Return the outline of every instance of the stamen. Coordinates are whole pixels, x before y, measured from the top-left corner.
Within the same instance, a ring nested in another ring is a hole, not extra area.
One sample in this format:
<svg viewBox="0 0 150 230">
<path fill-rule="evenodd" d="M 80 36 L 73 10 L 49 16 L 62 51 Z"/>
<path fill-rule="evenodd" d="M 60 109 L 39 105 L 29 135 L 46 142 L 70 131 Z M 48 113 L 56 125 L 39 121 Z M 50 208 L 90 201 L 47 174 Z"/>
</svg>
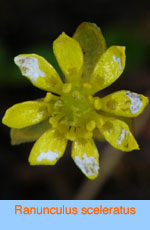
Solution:
<svg viewBox="0 0 150 230">
<path fill-rule="evenodd" d="M 60 114 L 58 115 L 57 115 L 53 117 L 50 118 L 49 121 L 52 125 L 54 129 L 55 128 L 58 126 L 60 120 L 63 116 L 64 115 Z"/>
<path fill-rule="evenodd" d="M 63 93 L 69 93 L 71 91 L 72 85 L 71 83 L 66 83 L 64 84 L 63 85 L 63 90 L 62 88 Z"/>
<path fill-rule="evenodd" d="M 95 103 L 94 102 L 94 98 L 90 95 L 88 98 L 91 104 Z"/>
<path fill-rule="evenodd" d="M 88 89 L 91 89 L 92 87 L 92 85 L 88 83 L 84 83 L 83 86 Z"/>
<path fill-rule="evenodd" d="M 94 104 L 95 108 L 98 110 L 100 110 L 102 106 L 101 99 L 97 97 L 96 99 L 95 97 Z"/>
<path fill-rule="evenodd" d="M 92 120 L 86 124 L 86 129 L 89 131 L 93 131 L 96 126 L 96 124 L 94 120 Z"/>
<path fill-rule="evenodd" d="M 47 96 L 44 98 L 44 102 L 50 102 L 52 100 L 56 100 L 60 97 L 58 97 L 49 92 L 45 95 Z"/>
</svg>

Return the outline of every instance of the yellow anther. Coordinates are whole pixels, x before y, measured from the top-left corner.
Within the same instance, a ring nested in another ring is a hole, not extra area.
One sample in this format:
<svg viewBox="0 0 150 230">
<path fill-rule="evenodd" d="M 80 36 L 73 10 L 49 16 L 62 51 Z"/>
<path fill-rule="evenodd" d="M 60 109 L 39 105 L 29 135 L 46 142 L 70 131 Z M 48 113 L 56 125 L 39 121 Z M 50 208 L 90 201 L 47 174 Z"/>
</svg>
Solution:
<svg viewBox="0 0 150 230">
<path fill-rule="evenodd" d="M 48 92 L 45 97 L 44 100 L 44 102 L 50 102 L 52 100 L 57 100 L 58 98 L 58 97 L 49 92 Z"/>
<path fill-rule="evenodd" d="M 63 86 L 63 93 L 69 93 L 71 91 L 72 85 L 71 83 L 65 83 Z"/>
<path fill-rule="evenodd" d="M 95 97 L 94 104 L 95 108 L 98 110 L 100 110 L 102 106 L 101 99 L 97 97 L 96 99 Z"/>
<path fill-rule="evenodd" d="M 62 115 L 58 115 L 54 117 L 51 117 L 49 120 L 50 124 L 54 127 L 52 128 L 56 128 L 58 126 L 59 122 L 59 121 L 62 117 Z"/>
<path fill-rule="evenodd" d="M 98 115 L 96 121 L 96 126 L 101 129 L 104 124 L 104 121 L 102 117 Z"/>
<path fill-rule="evenodd" d="M 60 99 L 58 99 L 54 104 L 54 109 L 56 110 L 62 107 L 63 105 L 63 101 Z"/>
<path fill-rule="evenodd" d="M 88 98 L 91 104 L 95 103 L 94 102 L 94 98 L 90 95 L 89 97 L 88 95 Z"/>
<path fill-rule="evenodd" d="M 49 120 L 50 124 L 55 128 L 57 127 L 58 122 L 55 117 L 51 117 Z"/>
<path fill-rule="evenodd" d="M 52 98 L 52 93 L 47 93 L 44 99 L 44 102 L 50 102 Z"/>
<path fill-rule="evenodd" d="M 92 85 L 88 83 L 84 83 L 83 86 L 88 89 L 91 89 L 92 87 Z"/>
<path fill-rule="evenodd" d="M 96 126 L 96 124 L 94 120 L 92 120 L 86 124 L 86 128 L 88 131 L 92 131 Z"/>
</svg>

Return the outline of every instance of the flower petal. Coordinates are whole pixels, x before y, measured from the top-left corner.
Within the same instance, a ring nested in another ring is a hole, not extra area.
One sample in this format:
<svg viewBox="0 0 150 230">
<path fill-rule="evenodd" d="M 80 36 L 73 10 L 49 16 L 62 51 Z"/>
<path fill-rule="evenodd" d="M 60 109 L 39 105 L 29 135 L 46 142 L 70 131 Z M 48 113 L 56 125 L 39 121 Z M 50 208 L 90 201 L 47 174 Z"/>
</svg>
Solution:
<svg viewBox="0 0 150 230">
<path fill-rule="evenodd" d="M 102 110 L 110 113 L 115 115 L 129 117 L 135 117 L 142 113 L 144 109 L 148 103 L 148 97 L 142 96 L 144 95 L 139 94 L 124 90 L 120 90 L 122 91 L 115 92 L 101 99 L 102 105 Z"/>
<path fill-rule="evenodd" d="M 122 73 L 124 69 L 125 65 L 125 47 L 121 46 L 112 46 L 101 56 L 94 69 L 91 76 L 91 83 L 93 87 L 93 93 L 97 93 L 96 92 L 105 88 L 112 84 L 113 82 L 117 80 Z"/>
<path fill-rule="evenodd" d="M 107 141 L 114 147 L 123 151 L 131 151 L 137 149 L 139 149 L 139 147 L 127 124 L 124 122 L 120 120 L 114 118 L 106 117 L 100 115 L 99 118 L 99 122 L 98 120 L 97 125 L 100 130 L 104 136 Z"/>
<path fill-rule="evenodd" d="M 91 139 L 81 139 L 73 142 L 72 149 L 72 157 L 74 161 L 76 164 L 86 176 L 90 179 L 94 179 L 98 176 L 99 172 L 99 154 L 95 144 L 93 140 Z"/>
<path fill-rule="evenodd" d="M 11 144 L 14 145 L 18 145 L 22 143 L 31 142 L 32 142 L 38 139 L 44 132 L 48 130 L 51 126 L 48 120 L 41 122 L 38 124 L 27 127 L 20 129 L 18 129 L 12 128 L 10 133 L 11 137 Z"/>
<path fill-rule="evenodd" d="M 77 28 L 73 36 L 73 38 L 77 40 L 79 43 L 83 51 L 84 57 L 83 75 L 84 79 L 85 79 L 89 80 L 91 73 L 100 57 L 104 52 L 106 49 L 106 45 L 105 40 L 100 29 L 97 25 L 93 23 L 83 22 Z"/>
<path fill-rule="evenodd" d="M 36 124 L 46 119 L 50 115 L 51 109 L 47 103 L 45 103 L 38 101 L 27 101 L 29 102 L 24 102 L 16 104 L 9 108 L 6 112 L 3 118 L 2 122 L 9 127 L 14 128 L 20 129 L 22 128 Z"/>
<path fill-rule="evenodd" d="M 38 55 L 34 54 L 22 54 L 15 57 L 14 60 L 16 64 L 20 69 L 23 75 L 24 76 L 28 78 L 32 83 L 35 86 L 39 88 L 47 91 L 51 91 L 59 94 L 60 91 L 62 86 L 62 82 L 59 76 L 54 68 L 42 57 Z"/>
<path fill-rule="evenodd" d="M 31 151 L 29 158 L 29 163 L 32 165 L 54 165 L 63 154 L 66 148 L 67 142 L 67 141 L 63 136 L 58 133 L 54 129 L 50 129 L 44 133 L 35 143 Z"/>
<path fill-rule="evenodd" d="M 54 53 L 59 64 L 67 80 L 68 81 L 70 82 L 79 81 L 80 78 L 82 73 L 83 61 L 83 54 L 80 46 L 78 42 L 74 39 L 68 36 L 63 32 L 58 38 L 54 41 L 53 46 Z"/>
</svg>

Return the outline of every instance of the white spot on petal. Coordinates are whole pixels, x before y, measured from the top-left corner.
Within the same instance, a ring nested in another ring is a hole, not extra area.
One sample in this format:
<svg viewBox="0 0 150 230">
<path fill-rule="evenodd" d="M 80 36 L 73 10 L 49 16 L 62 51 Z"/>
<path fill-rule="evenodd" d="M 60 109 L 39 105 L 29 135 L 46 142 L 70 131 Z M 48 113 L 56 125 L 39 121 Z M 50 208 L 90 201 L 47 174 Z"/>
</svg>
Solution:
<svg viewBox="0 0 150 230">
<path fill-rule="evenodd" d="M 75 162 L 79 168 L 80 168 L 83 173 L 89 175 L 89 176 L 93 176 L 97 174 L 99 170 L 99 165 L 95 157 L 87 157 L 86 153 L 84 153 L 82 157 L 82 159 L 77 156 L 75 156 Z"/>
<path fill-rule="evenodd" d="M 58 153 L 53 152 L 49 150 L 47 153 L 42 152 L 37 158 L 37 162 L 38 160 L 39 162 L 43 160 L 44 159 L 45 159 L 51 162 L 58 159 L 59 157 Z"/>
<path fill-rule="evenodd" d="M 138 94 L 130 92 L 129 90 L 127 93 L 126 91 L 126 94 L 129 98 L 131 102 L 130 109 L 131 113 L 134 114 L 140 111 L 141 108 L 143 103 L 142 102 L 140 96 Z"/>
<path fill-rule="evenodd" d="M 40 77 L 45 77 L 44 71 L 43 73 L 39 68 L 38 63 L 38 62 L 37 58 L 33 57 L 21 56 L 17 56 L 19 57 L 15 57 L 14 60 L 16 64 L 21 70 L 22 74 L 28 77 L 32 80 L 33 83 L 36 83 L 37 78 Z"/>
<path fill-rule="evenodd" d="M 122 68 L 121 63 L 121 59 L 119 57 L 117 58 L 114 56 L 112 56 L 114 60 L 115 61 L 119 63 L 119 65 L 120 71 Z"/>
<path fill-rule="evenodd" d="M 129 134 L 128 131 L 126 131 L 123 127 L 121 134 L 118 139 L 117 142 L 118 145 L 121 145 L 122 140 L 124 140 L 124 138 L 127 142 L 127 138 Z"/>
</svg>

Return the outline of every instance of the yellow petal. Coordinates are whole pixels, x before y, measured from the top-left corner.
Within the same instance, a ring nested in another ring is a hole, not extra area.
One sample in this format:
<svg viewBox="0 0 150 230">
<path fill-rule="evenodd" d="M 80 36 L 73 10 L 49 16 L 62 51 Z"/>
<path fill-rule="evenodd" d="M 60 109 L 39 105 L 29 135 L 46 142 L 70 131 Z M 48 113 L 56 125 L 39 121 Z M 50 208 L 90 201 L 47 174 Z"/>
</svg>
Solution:
<svg viewBox="0 0 150 230">
<path fill-rule="evenodd" d="M 20 69 L 23 75 L 24 76 L 28 78 L 32 83 L 35 86 L 39 88 L 47 91 L 51 91 L 59 94 L 60 91 L 62 86 L 62 82 L 59 76 L 54 68 L 42 57 L 38 55 L 34 54 L 22 54 L 15 57 L 14 60 L 16 64 Z"/>
<path fill-rule="evenodd" d="M 91 78 L 91 83 L 93 87 L 93 93 L 94 93 L 105 88 L 110 85 L 119 78 L 123 71 L 125 66 L 125 47 L 121 46 L 112 46 L 101 56 L 96 65 L 92 73 Z"/>
<path fill-rule="evenodd" d="M 72 82 L 79 81 L 80 78 L 82 73 L 83 61 L 83 56 L 82 51 L 78 42 L 74 39 L 68 36 L 64 33 L 63 33 L 54 41 L 53 46 L 54 53 L 59 64 L 67 80 L 67 81 Z"/>
<path fill-rule="evenodd" d="M 139 147 L 127 124 L 124 122 L 115 118 L 105 117 L 101 115 L 99 116 L 99 120 L 97 124 L 100 131 L 108 142 L 114 147 L 123 151 L 131 151 L 137 149 L 139 149 Z"/>
<path fill-rule="evenodd" d="M 124 122 L 129 126 L 130 131 L 134 133 L 134 118 L 119 116 L 113 114 L 107 113 L 109 112 L 105 112 L 101 110 L 96 113 L 97 115 L 96 115 L 95 119 L 98 119 L 96 118 L 100 119 L 99 118 L 99 115 L 103 117 L 104 116 L 108 118 L 108 117 L 111 118 L 112 118 L 123 121 Z M 100 141 L 101 140 L 105 139 L 103 135 L 101 134 L 103 133 L 98 134 L 96 130 L 96 135 L 97 136 L 93 138 L 95 138 L 98 136 L 99 136 Z M 102 135 L 103 138 L 101 138 Z M 97 117 L 97 116 L 98 114 L 98 117 Z M 94 136 L 94 133 L 93 134 Z"/>
<path fill-rule="evenodd" d="M 73 36 L 73 38 L 77 40 L 79 43 L 83 51 L 84 57 L 83 76 L 83 77 L 85 80 L 89 80 L 91 73 L 100 57 L 104 52 L 106 49 L 106 45 L 105 40 L 100 29 L 97 25 L 93 23 L 83 22 L 77 28 Z"/>
<path fill-rule="evenodd" d="M 80 139 L 75 141 L 74 140 L 72 147 L 72 157 L 73 159 L 76 164 L 86 176 L 90 179 L 94 179 L 98 176 L 99 172 L 99 154 L 96 146 L 93 140 L 91 139 Z"/>
<path fill-rule="evenodd" d="M 10 133 L 11 139 L 11 144 L 13 145 L 17 145 L 22 143 L 31 142 L 32 142 L 36 140 L 47 130 L 51 127 L 51 126 L 48 120 L 41 122 L 38 124 L 34 125 L 24 128 L 20 129 L 16 129 L 12 128 Z"/>
<path fill-rule="evenodd" d="M 131 117 L 135 117 L 142 113 L 144 109 L 148 103 L 148 97 L 146 97 L 140 94 L 135 93 L 128 91 L 122 90 L 117 92 L 116 92 L 109 95 L 101 99 L 102 104 L 102 108 L 101 109 L 112 114 L 120 116 Z"/>
<path fill-rule="evenodd" d="M 32 149 L 29 158 L 29 163 L 32 165 L 54 165 L 63 154 L 66 148 L 67 142 L 67 141 L 63 136 L 63 135 L 58 134 L 54 129 L 50 129 L 47 131 L 37 140 Z"/>
<path fill-rule="evenodd" d="M 22 128 L 36 124 L 46 119 L 50 114 L 50 109 L 48 105 L 48 104 L 38 101 L 27 101 L 29 102 L 24 102 L 16 104 L 9 108 L 6 112 L 3 118 L 2 123 L 8 126 L 8 127 L 20 129 Z"/>
</svg>

